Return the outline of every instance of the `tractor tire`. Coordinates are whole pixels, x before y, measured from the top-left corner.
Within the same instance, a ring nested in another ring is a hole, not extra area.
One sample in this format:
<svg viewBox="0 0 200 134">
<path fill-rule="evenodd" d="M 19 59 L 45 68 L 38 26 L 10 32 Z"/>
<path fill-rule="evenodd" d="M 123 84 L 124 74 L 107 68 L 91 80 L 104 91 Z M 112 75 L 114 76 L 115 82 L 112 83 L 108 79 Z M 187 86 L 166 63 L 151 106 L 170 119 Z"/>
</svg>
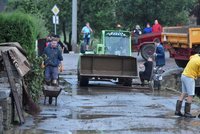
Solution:
<svg viewBox="0 0 200 134">
<path fill-rule="evenodd" d="M 175 61 L 177 65 L 178 66 L 184 68 L 185 68 L 188 62 L 188 60 L 179 60 L 175 59 Z"/>
<path fill-rule="evenodd" d="M 144 45 L 141 49 L 141 55 L 143 59 L 147 60 L 148 58 L 149 57 L 153 55 L 155 50 L 155 45 L 153 44 L 148 44 Z"/>
<path fill-rule="evenodd" d="M 77 75 L 78 83 L 80 80 L 80 73 L 78 68 L 77 70 Z"/>
<path fill-rule="evenodd" d="M 52 97 L 49 97 L 49 104 L 52 104 Z"/>
<path fill-rule="evenodd" d="M 124 81 L 123 86 L 132 86 L 132 78 L 125 78 Z"/>
<path fill-rule="evenodd" d="M 89 82 L 89 78 L 82 76 L 78 77 L 81 79 L 79 79 L 80 81 L 79 82 L 80 86 L 84 86 L 82 87 L 87 86 L 88 86 Z"/>
<path fill-rule="evenodd" d="M 124 78 L 118 78 L 118 84 L 123 84 L 124 82 Z"/>
</svg>

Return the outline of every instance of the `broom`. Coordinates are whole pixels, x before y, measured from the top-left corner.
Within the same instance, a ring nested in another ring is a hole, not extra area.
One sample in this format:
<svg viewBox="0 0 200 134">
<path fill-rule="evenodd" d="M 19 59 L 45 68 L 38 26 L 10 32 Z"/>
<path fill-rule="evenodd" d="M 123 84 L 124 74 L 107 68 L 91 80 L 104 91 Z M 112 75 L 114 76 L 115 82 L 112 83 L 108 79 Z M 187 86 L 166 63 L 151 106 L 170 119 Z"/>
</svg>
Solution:
<svg viewBox="0 0 200 134">
<path fill-rule="evenodd" d="M 29 114 L 34 116 L 40 113 L 41 110 L 38 104 L 35 103 L 32 98 L 29 94 L 27 90 L 27 87 L 25 83 L 24 78 L 22 81 L 23 95 L 23 104 L 25 108 L 25 111 Z"/>
</svg>

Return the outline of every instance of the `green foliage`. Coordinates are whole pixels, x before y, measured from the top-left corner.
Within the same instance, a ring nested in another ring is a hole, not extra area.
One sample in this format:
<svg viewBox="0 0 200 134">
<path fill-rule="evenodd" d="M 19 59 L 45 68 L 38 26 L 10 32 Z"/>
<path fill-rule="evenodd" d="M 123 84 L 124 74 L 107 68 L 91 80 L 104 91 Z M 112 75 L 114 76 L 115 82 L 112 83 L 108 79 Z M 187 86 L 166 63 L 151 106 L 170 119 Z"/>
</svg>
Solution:
<svg viewBox="0 0 200 134">
<path fill-rule="evenodd" d="M 60 23 L 57 27 L 57 31 L 59 34 L 67 30 L 69 34 L 71 30 L 71 24 L 72 16 L 71 18 L 72 10 L 72 4 L 71 0 L 36 0 L 38 1 L 32 0 L 12 0 L 11 2 L 10 0 L 8 7 L 7 6 L 7 11 L 18 10 L 23 11 L 21 12 L 32 14 L 36 14 L 37 16 L 41 16 L 45 22 L 45 24 L 49 31 L 52 32 L 54 31 L 54 26 L 52 23 L 52 18 L 53 14 L 51 10 L 55 4 L 57 5 L 60 11 L 58 15 Z M 95 35 L 100 35 L 102 29 L 113 29 L 115 28 L 117 19 L 115 15 L 115 0 L 103 1 L 96 0 L 90 1 L 92 0 L 88 0 L 80 1 L 82 0 L 78 1 L 78 21 L 77 19 L 78 25 L 78 34 L 80 35 L 81 30 L 87 21 L 91 23 L 91 27 L 95 30 Z"/>
<path fill-rule="evenodd" d="M 0 14 L 0 19 L 4 21 L 0 21 L 0 27 L 1 31 L 0 36 L 0 42 L 19 42 L 22 46 L 23 48 L 29 52 L 34 49 L 34 40 L 33 25 L 32 21 L 31 21 L 29 16 L 26 16 L 22 14 L 18 13 L 13 14 L 9 13 L 11 14 Z"/>
<path fill-rule="evenodd" d="M 37 16 L 41 16 L 40 11 L 37 5 L 39 5 L 39 4 L 38 0 L 9 0 L 8 3 L 8 5 L 6 9 L 7 12 L 18 11 L 28 14 L 33 14 Z"/>
<path fill-rule="evenodd" d="M 28 60 L 31 64 L 32 69 L 30 73 L 26 76 L 25 80 L 26 79 L 28 83 L 28 87 L 32 92 L 33 97 L 35 98 L 39 95 L 38 94 L 42 87 L 43 77 L 43 70 L 40 69 L 41 62 L 41 58 L 37 58 L 35 54 L 35 41 L 37 38 L 45 33 L 45 28 L 43 28 L 42 23 L 38 18 L 33 17 L 33 16 L 17 12 L 18 13 L 6 13 L 0 14 L 0 38 L 0 42 L 19 42 L 23 49 L 26 51 Z M 40 31 L 43 30 L 44 30 L 44 31 Z"/>
<path fill-rule="evenodd" d="M 189 0 L 156 0 L 152 1 L 148 0 L 133 0 L 135 1 L 129 0 L 119 0 L 117 4 L 118 9 L 117 7 L 116 13 L 118 17 L 119 15 L 119 20 L 124 24 L 126 28 L 131 28 L 137 24 L 144 26 L 146 25 L 146 22 L 151 22 L 149 23 L 153 24 L 155 19 L 158 19 L 160 23 L 164 26 L 173 26 L 183 24 L 181 25 L 186 25 L 188 21 L 189 13 L 193 4 L 194 4 L 195 0 L 187 1 Z"/>
<path fill-rule="evenodd" d="M 82 1 L 78 1 L 78 32 L 79 34 L 82 28 L 85 24 L 86 22 L 90 22 L 91 27 L 92 27 L 95 32 L 95 35 L 99 36 L 101 34 L 101 30 L 110 29 L 114 29 L 116 25 L 117 19 L 117 18 L 114 13 L 115 11 L 116 6 L 115 5 L 115 0 L 103 1 L 99 1 L 95 0 L 93 1 L 89 0 L 86 0 Z"/>
<path fill-rule="evenodd" d="M 24 13 L 33 14 L 31 15 L 37 16 L 43 19 L 45 23 L 45 25 L 48 29 L 49 33 L 53 33 L 54 31 L 54 25 L 52 21 L 52 18 L 53 14 L 51 10 L 55 4 L 56 4 L 60 11 L 58 15 L 59 17 L 59 25 L 57 25 L 57 34 L 59 34 L 63 33 L 64 35 L 64 40 L 66 43 L 66 30 L 68 30 L 68 34 L 71 30 L 71 0 L 10 0 L 7 7 L 6 11 L 20 11 Z"/>
<path fill-rule="evenodd" d="M 42 35 L 42 32 L 45 33 L 45 31 L 40 32 L 40 29 L 44 29 L 38 22 L 39 20 L 29 15 L 24 14 L 17 12 L 19 13 L 4 13 L 0 14 L 0 19 L 1 19 L 0 23 L 0 27 L 1 31 L 0 32 L 0 42 L 19 42 L 22 47 L 24 48 L 28 55 L 28 57 L 32 56 L 32 52 L 33 54 L 35 50 L 35 40 L 36 40 L 38 36 Z"/>
<path fill-rule="evenodd" d="M 123 29 L 129 29 L 138 24 L 144 27 L 149 21 L 152 25 L 155 19 L 158 19 L 160 23 L 164 26 L 185 25 L 188 23 L 188 17 L 191 10 L 194 6 L 198 0 L 111 0 L 107 1 L 93 0 L 79 0 L 78 3 L 78 21 L 77 19 L 78 25 L 78 34 L 80 35 L 81 28 L 85 25 L 85 22 L 90 22 L 91 26 L 95 32 L 95 35 L 100 35 L 102 29 L 115 29 L 116 24 L 119 23 L 123 26 Z M 57 31 L 60 33 L 66 31 L 71 32 L 71 26 L 72 0 L 10 0 L 7 10 L 18 10 L 22 11 L 26 13 L 34 14 L 43 18 L 45 21 L 47 27 L 50 32 L 54 31 L 54 26 L 52 23 L 52 18 L 53 14 L 51 11 L 52 7 L 56 4 L 60 10 L 58 15 L 60 20 Z"/>
<path fill-rule="evenodd" d="M 41 69 L 40 67 L 43 60 L 43 58 L 41 57 L 37 57 L 39 58 L 35 58 L 31 60 L 32 68 L 30 72 L 26 75 L 25 80 L 28 84 L 28 88 L 31 90 L 31 94 L 34 100 L 37 101 L 41 93 L 41 89 L 43 88 L 42 85 L 43 87 L 44 77 L 44 69 Z"/>
<path fill-rule="evenodd" d="M 8 3 L 8 5 L 6 9 L 6 12 L 17 12 L 15 11 L 20 12 L 26 14 L 32 14 L 30 15 L 35 17 L 31 17 L 32 21 L 33 21 L 34 25 L 37 25 L 34 30 L 37 30 L 33 33 L 38 33 L 39 35 L 39 37 L 46 37 L 47 33 L 47 30 L 45 26 L 46 25 L 46 21 L 47 20 L 43 19 L 43 14 L 41 12 L 42 10 L 40 9 L 41 5 L 40 6 L 40 1 L 36 0 L 10 0 Z M 44 32 L 41 32 L 42 31 Z"/>
<path fill-rule="evenodd" d="M 52 21 L 52 16 L 54 15 L 52 11 L 51 10 L 55 4 L 58 7 L 60 11 L 58 14 L 59 18 L 59 25 L 57 25 L 57 31 L 59 34 L 64 30 L 66 30 L 66 26 L 71 27 L 71 12 L 72 14 L 71 7 L 71 0 L 70 1 L 68 0 L 43 0 L 39 2 L 39 4 L 40 6 L 38 7 L 43 16 L 44 21 L 45 20 L 47 28 L 50 30 L 48 31 L 54 32 L 54 25 Z"/>
</svg>

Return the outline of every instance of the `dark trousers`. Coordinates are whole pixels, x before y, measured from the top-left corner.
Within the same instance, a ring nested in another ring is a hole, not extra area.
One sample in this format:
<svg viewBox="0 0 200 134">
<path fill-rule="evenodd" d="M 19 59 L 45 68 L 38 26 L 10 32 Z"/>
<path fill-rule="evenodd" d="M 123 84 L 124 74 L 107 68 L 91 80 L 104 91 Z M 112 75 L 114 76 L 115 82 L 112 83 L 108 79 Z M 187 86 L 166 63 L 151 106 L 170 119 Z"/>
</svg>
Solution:
<svg viewBox="0 0 200 134">
<path fill-rule="evenodd" d="M 139 72 L 140 81 L 143 83 L 144 83 L 145 77 L 144 76 L 144 72 L 142 71 Z"/>
<path fill-rule="evenodd" d="M 45 69 L 45 79 L 46 81 L 57 80 L 58 78 L 58 67 L 48 66 L 46 66 Z"/>
<path fill-rule="evenodd" d="M 149 81 L 150 80 L 150 76 L 148 76 L 143 72 L 145 71 L 140 71 L 139 74 L 141 82 L 144 83 L 145 80 Z"/>
<path fill-rule="evenodd" d="M 84 45 L 89 45 L 90 39 L 91 38 L 84 38 Z"/>
</svg>

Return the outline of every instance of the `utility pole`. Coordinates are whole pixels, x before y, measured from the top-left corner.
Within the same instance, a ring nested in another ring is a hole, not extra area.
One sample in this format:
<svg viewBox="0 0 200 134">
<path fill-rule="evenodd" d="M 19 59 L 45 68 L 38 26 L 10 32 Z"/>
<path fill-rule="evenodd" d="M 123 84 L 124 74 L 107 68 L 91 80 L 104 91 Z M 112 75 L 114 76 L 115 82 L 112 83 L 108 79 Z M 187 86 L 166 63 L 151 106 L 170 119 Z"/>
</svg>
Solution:
<svg viewBox="0 0 200 134">
<path fill-rule="evenodd" d="M 71 39 L 72 51 L 76 52 L 77 50 L 77 0 L 72 0 L 72 35 Z"/>
</svg>

